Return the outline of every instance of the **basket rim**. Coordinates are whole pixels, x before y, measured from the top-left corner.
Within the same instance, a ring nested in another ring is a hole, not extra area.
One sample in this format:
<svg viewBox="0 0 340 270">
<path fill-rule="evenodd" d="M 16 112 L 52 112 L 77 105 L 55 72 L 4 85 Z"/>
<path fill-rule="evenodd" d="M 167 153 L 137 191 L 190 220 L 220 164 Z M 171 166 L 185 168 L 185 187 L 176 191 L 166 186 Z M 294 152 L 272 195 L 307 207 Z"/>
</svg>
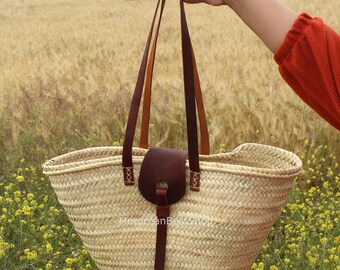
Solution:
<svg viewBox="0 0 340 270">
<path fill-rule="evenodd" d="M 241 145 L 232 151 L 227 153 L 220 153 L 208 155 L 200 155 L 200 163 L 201 171 L 217 172 L 225 172 L 242 175 L 259 175 L 270 177 L 280 177 L 284 178 L 291 177 L 300 173 L 302 169 L 302 160 L 295 154 L 283 149 L 267 145 L 252 143 L 247 143 Z M 123 148 L 114 146 L 104 147 L 93 147 L 70 152 L 53 158 L 47 161 L 42 165 L 43 171 L 46 175 L 56 175 L 75 172 L 97 168 L 118 165 L 122 165 L 122 160 L 121 156 Z M 227 161 L 256 148 L 258 150 L 270 152 L 290 165 L 288 168 L 268 168 L 224 163 L 210 160 L 220 160 Z M 134 164 L 141 164 L 148 149 L 144 149 L 137 147 L 133 147 L 133 158 Z M 76 161 L 69 162 L 67 161 L 76 158 Z M 187 160 L 187 167 L 189 166 Z"/>
</svg>

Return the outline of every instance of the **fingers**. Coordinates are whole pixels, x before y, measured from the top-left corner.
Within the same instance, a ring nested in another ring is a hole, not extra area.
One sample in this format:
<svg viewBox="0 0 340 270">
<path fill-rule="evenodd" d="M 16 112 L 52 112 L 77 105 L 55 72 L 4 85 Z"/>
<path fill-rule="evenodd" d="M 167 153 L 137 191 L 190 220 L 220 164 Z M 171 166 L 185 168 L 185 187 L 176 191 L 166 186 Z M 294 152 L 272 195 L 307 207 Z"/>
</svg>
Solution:
<svg viewBox="0 0 340 270">
<path fill-rule="evenodd" d="M 184 2 L 191 4 L 195 4 L 204 2 L 206 1 L 200 0 L 184 0 Z"/>
<path fill-rule="evenodd" d="M 224 0 L 184 0 L 184 2 L 191 4 L 205 3 L 213 6 L 218 6 L 225 5 Z"/>
</svg>

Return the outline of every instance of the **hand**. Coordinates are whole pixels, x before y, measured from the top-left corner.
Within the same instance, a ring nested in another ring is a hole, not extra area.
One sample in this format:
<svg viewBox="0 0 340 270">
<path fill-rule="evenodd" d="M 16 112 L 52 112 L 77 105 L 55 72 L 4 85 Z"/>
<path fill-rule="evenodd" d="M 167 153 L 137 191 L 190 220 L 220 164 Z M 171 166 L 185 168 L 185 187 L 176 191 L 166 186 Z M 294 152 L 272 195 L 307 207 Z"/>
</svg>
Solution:
<svg viewBox="0 0 340 270">
<path fill-rule="evenodd" d="M 228 4 L 226 3 L 230 1 L 228 0 L 183 0 L 187 3 L 191 4 L 204 3 L 215 6 L 226 5 Z"/>
</svg>

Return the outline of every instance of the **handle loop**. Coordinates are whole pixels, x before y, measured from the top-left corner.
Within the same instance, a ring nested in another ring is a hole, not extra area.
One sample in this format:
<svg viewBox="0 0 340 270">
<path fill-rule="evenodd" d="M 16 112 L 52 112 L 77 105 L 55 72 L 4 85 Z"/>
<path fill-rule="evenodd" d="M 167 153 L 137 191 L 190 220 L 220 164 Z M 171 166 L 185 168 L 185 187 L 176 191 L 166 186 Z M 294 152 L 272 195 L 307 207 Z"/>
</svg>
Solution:
<svg viewBox="0 0 340 270">
<path fill-rule="evenodd" d="M 200 183 L 200 175 L 199 160 L 198 143 L 197 128 L 195 98 L 194 83 L 193 60 L 191 50 L 192 47 L 188 28 L 185 13 L 184 5 L 183 0 L 180 0 L 181 16 L 182 49 L 183 68 L 184 80 L 185 99 L 186 115 L 187 129 L 188 149 L 189 155 L 190 177 L 190 189 L 193 191 L 199 191 Z"/>
<path fill-rule="evenodd" d="M 182 55 L 183 61 L 184 88 L 185 92 L 185 102 L 187 129 L 188 149 L 190 172 L 190 189 L 193 191 L 199 191 L 200 179 L 199 157 L 198 146 L 197 124 L 196 117 L 195 88 L 194 63 L 194 59 L 190 37 L 185 14 L 183 0 L 180 0 L 181 16 Z M 133 185 L 134 181 L 132 158 L 132 148 L 137 120 L 143 89 L 148 55 L 150 47 L 151 39 L 157 13 L 159 8 L 160 0 L 158 1 L 148 38 L 143 57 L 130 109 L 123 148 L 123 163 L 124 181 L 126 185 Z M 160 24 L 166 0 L 162 0 L 160 12 L 159 24 Z"/>
<path fill-rule="evenodd" d="M 160 18 L 162 17 L 163 9 L 164 11 L 165 0 L 160 1 L 158 0 L 151 27 L 149 32 L 147 41 L 143 56 L 140 67 L 136 85 L 133 96 L 130 108 L 123 147 L 123 152 L 122 159 L 123 167 L 124 181 L 125 185 L 134 185 L 134 177 L 132 161 L 132 153 L 133 139 L 135 134 L 135 130 L 138 116 L 138 112 L 140 104 L 143 88 L 148 55 L 150 46 L 151 39 L 156 18 L 159 8 L 161 2 Z"/>
<path fill-rule="evenodd" d="M 144 87 L 143 108 L 141 129 L 140 134 L 140 147 L 143 148 L 148 149 L 149 145 L 148 141 L 149 135 L 150 110 L 151 102 L 151 98 L 152 82 L 154 66 L 157 43 L 158 38 L 159 34 L 160 24 L 160 20 L 157 25 L 149 59 L 147 67 L 145 83 Z M 194 53 L 193 48 L 191 48 L 193 60 L 194 73 L 194 77 L 195 95 L 200 126 L 200 137 L 201 135 L 200 144 L 200 153 L 204 155 L 209 155 L 210 151 L 209 136 L 206 118 L 204 106 L 203 99 L 197 67 Z"/>
</svg>

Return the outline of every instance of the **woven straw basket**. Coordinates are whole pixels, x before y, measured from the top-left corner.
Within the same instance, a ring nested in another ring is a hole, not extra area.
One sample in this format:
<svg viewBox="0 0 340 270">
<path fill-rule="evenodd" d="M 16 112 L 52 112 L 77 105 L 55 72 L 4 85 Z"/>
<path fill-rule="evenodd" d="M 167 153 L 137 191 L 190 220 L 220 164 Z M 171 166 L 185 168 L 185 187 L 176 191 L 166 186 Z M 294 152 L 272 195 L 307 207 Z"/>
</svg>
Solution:
<svg viewBox="0 0 340 270">
<path fill-rule="evenodd" d="M 250 268 L 279 213 L 293 184 L 294 179 L 300 172 L 302 165 L 301 160 L 295 155 L 282 149 L 256 144 L 243 144 L 232 152 L 200 157 L 201 173 L 201 192 L 187 192 L 183 199 L 171 208 L 173 223 L 169 225 L 168 233 L 166 269 L 193 269 L 218 270 L 222 269 L 245 270 Z M 122 147 L 101 147 L 82 150 L 57 157 L 44 164 L 44 171 L 48 176 L 60 201 L 81 238 L 100 269 L 152 269 L 154 257 L 155 225 L 152 221 L 155 214 L 154 205 L 145 200 L 139 192 L 137 186 L 126 188 L 122 183 Z M 133 148 L 134 170 L 138 173 L 147 149 Z"/>
<path fill-rule="evenodd" d="M 165 1 L 158 1 L 144 54 L 128 119 L 124 147 L 97 147 L 73 152 L 53 158 L 43 165 L 43 171 L 49 178 L 60 202 L 98 267 L 103 270 L 119 269 L 138 270 L 160 269 L 177 270 L 249 270 L 257 256 L 270 230 L 278 216 L 296 177 L 301 172 L 302 162 L 295 154 L 275 147 L 257 144 L 243 144 L 230 153 L 216 154 L 209 155 L 209 139 L 196 64 L 185 17 L 183 0 L 180 0 L 181 14 L 182 45 L 188 141 L 188 152 L 161 149 L 156 151 L 147 150 L 149 109 L 152 72 L 157 38 Z M 157 208 L 157 218 L 155 218 L 155 206 L 144 194 L 145 189 L 149 193 L 149 184 L 142 186 L 143 180 L 152 181 L 144 173 L 162 175 L 164 169 L 170 180 L 160 177 L 168 186 L 156 186 Z M 140 147 L 132 147 L 143 89 L 145 80 L 144 102 L 140 142 Z M 156 16 L 160 10 L 159 20 L 149 60 L 148 55 Z M 196 114 L 196 104 L 199 117 L 201 141 L 200 156 L 198 149 Z M 181 192 L 180 199 L 170 202 L 173 195 L 177 196 Z M 159 224 L 159 221 L 170 216 L 166 224 Z M 177 189 L 177 184 L 181 181 L 184 189 Z M 180 164 L 174 157 L 180 157 Z M 175 163 L 174 167 L 166 166 Z M 147 159 L 149 168 L 145 165 Z M 181 176 L 176 178 L 178 172 Z"/>
</svg>

